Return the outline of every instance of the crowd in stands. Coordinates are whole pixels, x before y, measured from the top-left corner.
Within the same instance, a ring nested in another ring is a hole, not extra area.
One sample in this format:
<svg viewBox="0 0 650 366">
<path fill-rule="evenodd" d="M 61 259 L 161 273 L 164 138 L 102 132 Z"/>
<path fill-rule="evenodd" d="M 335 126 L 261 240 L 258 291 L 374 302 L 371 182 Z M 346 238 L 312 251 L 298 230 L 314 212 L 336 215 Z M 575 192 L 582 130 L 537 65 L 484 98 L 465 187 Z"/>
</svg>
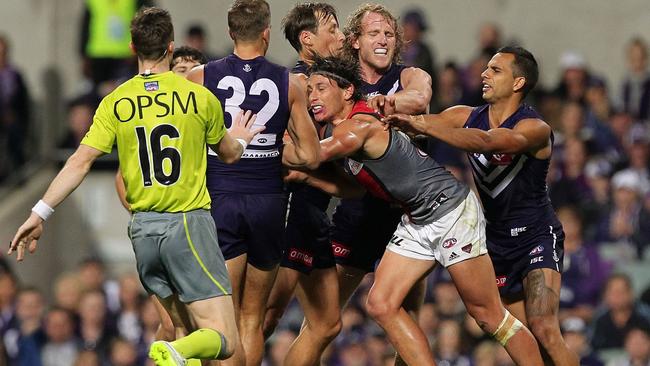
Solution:
<svg viewBox="0 0 650 366">
<path fill-rule="evenodd" d="M 564 270 L 559 313 L 562 331 L 568 345 L 580 355 L 582 365 L 650 365 L 650 289 L 635 291 L 634 277 L 624 274 L 626 267 L 650 261 L 650 73 L 648 67 L 648 45 L 643 38 L 633 38 L 624 47 L 627 71 L 618 96 L 581 54 L 568 50 L 559 61 L 562 71 L 558 84 L 550 88 L 538 87 L 526 102 L 534 106 L 554 129 L 554 152 L 547 185 L 565 232 Z M 0 343 L 8 365 L 54 366 L 65 365 L 145 365 L 148 344 L 152 341 L 159 322 L 155 307 L 143 291 L 136 275 L 130 273 L 112 277 L 99 259 L 88 259 L 56 280 L 50 295 L 19 281 L 7 264 L 0 262 Z M 102 96 L 135 72 L 134 59 L 124 49 L 123 35 L 128 33 L 128 20 L 133 14 L 124 13 L 122 20 L 102 17 L 102 8 L 90 0 L 84 12 L 80 51 L 87 88 L 67 105 L 68 132 L 57 146 L 74 150 L 92 122 L 93 112 Z M 444 270 L 436 270 L 429 278 L 427 297 L 418 321 L 430 340 L 439 365 L 503 366 L 512 364 L 503 348 L 486 336 L 467 314 L 453 284 Z M 438 58 L 424 39 L 429 27 L 421 12 L 413 9 L 401 17 L 407 42 L 402 55 L 404 63 L 422 68 L 432 75 L 434 95 L 429 106 L 433 114 L 456 104 L 483 105 L 481 74 L 495 51 L 506 43 L 497 24 L 484 24 L 479 29 L 477 52 L 468 64 Z M 391 366 L 394 353 L 382 331 L 364 311 L 365 299 L 373 279 L 370 274 L 342 314 L 343 329 L 326 353 L 323 364 L 341 366 Z M 30 119 L 30 97 L 20 72 L 10 63 L 10 40 L 0 36 L 0 149 L 6 157 L 0 161 L 0 181 L 25 163 L 25 146 Z M 295 301 L 267 345 L 265 365 L 279 365 L 300 327 L 302 315 Z M 471 185 L 471 176 L 465 155 L 433 139 L 426 143 L 430 154 Z M 217 57 L 206 50 L 206 35 L 201 25 L 189 27 L 184 42 L 202 50 L 210 60 Z M 107 35 L 102 33 L 101 21 L 115 22 Z M 114 46 L 96 46 L 114 36 Z"/>
</svg>

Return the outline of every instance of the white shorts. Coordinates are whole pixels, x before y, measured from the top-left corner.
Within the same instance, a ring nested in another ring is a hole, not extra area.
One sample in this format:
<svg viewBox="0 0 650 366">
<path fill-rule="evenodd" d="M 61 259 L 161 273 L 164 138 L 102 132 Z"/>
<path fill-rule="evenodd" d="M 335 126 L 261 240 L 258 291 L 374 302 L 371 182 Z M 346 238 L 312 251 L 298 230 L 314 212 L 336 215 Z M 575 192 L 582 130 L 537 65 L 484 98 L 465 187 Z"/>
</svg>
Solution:
<svg viewBox="0 0 650 366">
<path fill-rule="evenodd" d="M 397 254 L 411 258 L 423 260 L 435 260 L 446 267 L 462 261 L 480 256 L 487 253 L 485 231 L 486 222 L 479 201 L 471 190 L 466 199 L 453 210 L 438 220 L 429 224 L 419 225 L 411 223 L 406 215 L 403 216 L 387 248 Z"/>
</svg>

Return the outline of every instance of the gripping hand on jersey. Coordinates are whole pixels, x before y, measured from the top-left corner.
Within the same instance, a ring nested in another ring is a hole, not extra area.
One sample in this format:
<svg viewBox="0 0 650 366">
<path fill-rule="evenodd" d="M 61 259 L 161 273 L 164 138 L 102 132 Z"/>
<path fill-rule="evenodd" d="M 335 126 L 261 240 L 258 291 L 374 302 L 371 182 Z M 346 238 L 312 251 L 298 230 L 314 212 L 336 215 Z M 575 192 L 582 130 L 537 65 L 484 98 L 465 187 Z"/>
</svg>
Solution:
<svg viewBox="0 0 650 366">
<path fill-rule="evenodd" d="M 374 110 L 377 113 L 384 116 L 396 113 L 396 96 L 394 95 L 387 96 L 383 95 L 378 95 L 373 97 L 367 101 L 368 106 Z"/>
<path fill-rule="evenodd" d="M 250 111 L 240 111 L 237 115 L 232 124 L 229 130 L 231 137 L 235 139 L 243 139 L 248 145 L 254 137 L 266 128 L 263 126 L 254 126 L 254 123 L 257 117 L 257 114 L 254 114 Z"/>
<path fill-rule="evenodd" d="M 394 127 L 410 135 L 416 135 L 426 133 L 428 123 L 427 123 L 422 115 L 393 114 L 390 114 L 380 120 L 384 125 L 384 129 L 387 130 L 392 127 Z"/>
</svg>

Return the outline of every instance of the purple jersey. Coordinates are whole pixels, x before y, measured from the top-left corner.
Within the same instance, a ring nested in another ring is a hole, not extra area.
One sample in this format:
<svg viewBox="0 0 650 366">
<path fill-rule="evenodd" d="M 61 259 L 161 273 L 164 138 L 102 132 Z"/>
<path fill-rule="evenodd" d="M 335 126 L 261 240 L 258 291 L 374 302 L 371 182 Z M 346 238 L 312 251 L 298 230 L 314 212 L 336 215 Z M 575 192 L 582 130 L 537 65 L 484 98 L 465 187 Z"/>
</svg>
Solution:
<svg viewBox="0 0 650 366">
<path fill-rule="evenodd" d="M 387 71 L 376 83 L 372 84 L 363 81 L 361 85 L 361 89 L 368 99 L 369 99 L 377 95 L 391 95 L 403 89 L 401 82 L 401 73 L 407 66 L 404 65 L 392 64 Z"/>
<path fill-rule="evenodd" d="M 472 167 L 475 182 L 483 204 L 487 221 L 487 233 L 489 242 L 491 234 L 516 238 L 519 233 L 540 227 L 547 231 L 548 225 L 559 226 L 559 222 L 556 217 L 549 198 L 546 183 L 546 178 L 550 162 L 550 157 L 546 159 L 538 159 L 528 153 L 518 154 L 510 154 L 468 153 L 468 157 Z M 530 106 L 523 104 L 498 127 L 513 129 L 519 121 L 526 119 L 541 119 L 540 115 Z M 490 129 L 488 111 L 488 105 L 474 108 L 465 124 L 466 128 L 476 128 L 486 131 Z"/>
<path fill-rule="evenodd" d="M 254 138 L 248 146 L 240 161 L 234 164 L 225 164 L 218 159 L 213 152 L 208 156 L 207 183 L 210 192 L 260 193 L 279 193 L 283 191 L 281 156 L 282 139 L 287 127 L 290 111 L 288 99 L 289 85 L 289 74 L 286 68 L 273 64 L 261 56 L 250 60 L 243 60 L 232 54 L 224 58 L 207 63 L 204 68 L 204 86 L 214 93 L 223 105 L 225 126 L 230 127 L 233 118 L 241 111 L 249 110 L 257 114 L 256 127 L 264 126 L 265 130 Z"/>
</svg>

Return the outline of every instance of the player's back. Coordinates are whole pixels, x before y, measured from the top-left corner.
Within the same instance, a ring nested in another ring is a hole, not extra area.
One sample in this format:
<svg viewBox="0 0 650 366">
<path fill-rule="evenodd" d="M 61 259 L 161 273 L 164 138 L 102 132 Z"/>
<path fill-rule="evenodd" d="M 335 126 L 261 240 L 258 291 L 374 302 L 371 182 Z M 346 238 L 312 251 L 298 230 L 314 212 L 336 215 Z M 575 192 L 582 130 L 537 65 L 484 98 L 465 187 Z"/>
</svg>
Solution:
<svg viewBox="0 0 650 366">
<path fill-rule="evenodd" d="M 468 153 L 468 157 L 471 164 L 475 181 L 485 209 L 485 215 L 488 222 L 488 231 L 501 231 L 504 235 L 517 236 L 516 230 L 526 230 L 528 226 L 541 225 L 545 227 L 558 223 L 548 196 L 546 178 L 550 162 L 550 157 L 546 159 L 538 159 L 528 153 L 520 154 L 494 154 Z M 474 108 L 464 127 L 489 130 L 488 105 Z M 514 128 L 519 121 L 529 118 L 541 119 L 540 115 L 533 109 L 526 105 L 521 105 L 516 112 L 503 122 L 499 128 Z"/>
<path fill-rule="evenodd" d="M 226 127 L 230 126 L 232 121 L 241 110 L 249 110 L 257 114 L 255 126 L 265 126 L 265 130 L 252 140 L 238 163 L 229 165 L 222 163 L 212 152 L 208 159 L 208 185 L 211 192 L 266 193 L 278 193 L 283 191 L 281 155 L 282 138 L 286 130 L 290 112 L 289 101 L 289 75 L 287 69 L 269 62 L 263 57 L 258 57 L 251 60 L 243 60 L 232 54 L 219 60 L 210 62 L 204 66 L 204 85 L 215 94 L 224 106 L 224 118 Z"/>
<path fill-rule="evenodd" d="M 133 211 L 180 212 L 210 208 L 210 199 L 207 192 L 205 179 L 207 143 L 215 144 L 226 134 L 220 102 L 206 89 L 170 72 L 145 76 L 138 75 L 124 83 L 103 99 L 96 113 L 92 127 L 83 142 L 106 152 L 110 152 L 113 142 L 117 143 L 121 170 L 125 183 L 128 201 Z"/>
</svg>

